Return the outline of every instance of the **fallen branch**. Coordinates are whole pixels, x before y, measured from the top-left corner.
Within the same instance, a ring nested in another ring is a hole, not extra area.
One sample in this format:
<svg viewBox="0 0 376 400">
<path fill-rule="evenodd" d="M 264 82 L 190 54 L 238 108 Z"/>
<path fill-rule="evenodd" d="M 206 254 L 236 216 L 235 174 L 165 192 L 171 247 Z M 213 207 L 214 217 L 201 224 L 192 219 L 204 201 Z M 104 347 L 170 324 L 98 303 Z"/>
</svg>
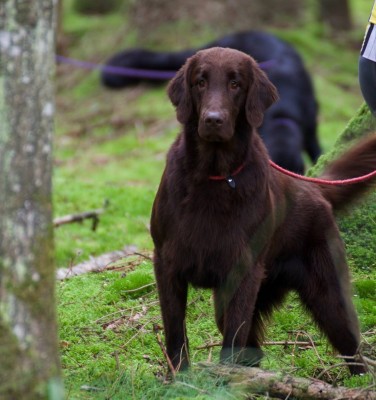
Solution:
<svg viewBox="0 0 376 400">
<path fill-rule="evenodd" d="M 56 279 L 61 280 L 86 273 L 93 272 L 101 272 L 105 270 L 117 270 L 129 271 L 134 269 L 141 263 L 140 258 L 150 261 L 152 260 L 150 252 L 139 253 L 135 246 L 128 246 L 123 249 L 103 254 L 96 257 L 90 257 L 90 259 L 77 265 L 73 265 L 67 268 L 59 268 L 56 272 Z M 128 260 L 132 256 L 138 257 L 136 259 Z M 138 288 L 134 291 L 142 289 Z"/>
<path fill-rule="evenodd" d="M 325 382 L 315 379 L 311 379 L 296 377 L 280 373 L 262 370 L 258 368 L 251 368 L 201 363 L 198 367 L 209 369 L 209 372 L 220 378 L 225 378 L 233 388 L 241 389 L 245 394 L 266 394 L 270 397 L 285 399 L 290 397 L 302 399 L 345 399 L 368 400 L 376 400 L 376 392 L 369 388 L 365 389 L 357 388 L 335 387 Z"/>
<path fill-rule="evenodd" d="M 55 227 L 59 227 L 59 226 L 71 223 L 75 223 L 77 222 L 81 223 L 86 219 L 92 219 L 92 230 L 95 231 L 99 222 L 99 216 L 104 213 L 105 210 L 108 205 L 107 201 L 106 201 L 103 207 L 103 208 L 95 210 L 83 212 L 82 213 L 67 215 L 62 217 L 58 217 L 53 220 L 53 226 Z"/>
<path fill-rule="evenodd" d="M 136 249 L 133 245 L 120 250 L 108 253 L 103 254 L 97 257 L 92 257 L 87 261 L 68 268 L 59 268 L 56 272 L 56 279 L 61 280 L 86 273 L 91 272 L 100 272 L 105 270 L 110 269 L 109 266 L 117 261 L 121 260 L 123 258 L 133 255 Z"/>
</svg>

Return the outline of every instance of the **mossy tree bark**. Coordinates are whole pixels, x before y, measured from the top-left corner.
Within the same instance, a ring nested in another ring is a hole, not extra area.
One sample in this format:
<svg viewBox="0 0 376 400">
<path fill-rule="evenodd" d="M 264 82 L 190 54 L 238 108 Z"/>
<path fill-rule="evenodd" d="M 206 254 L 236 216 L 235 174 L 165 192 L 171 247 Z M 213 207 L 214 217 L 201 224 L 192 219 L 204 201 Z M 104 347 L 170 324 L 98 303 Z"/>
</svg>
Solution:
<svg viewBox="0 0 376 400">
<path fill-rule="evenodd" d="M 55 278 L 53 256 L 51 189 L 51 155 L 54 107 L 52 76 L 54 72 L 54 56 L 55 0 L 1 0 L 0 6 L 0 306 L 0 398 L 5 400 L 12 399 L 32 400 L 61 398 L 60 371 L 54 296 Z"/>
<path fill-rule="evenodd" d="M 344 129 L 339 135 L 332 150 L 320 157 L 316 165 L 308 171 L 308 175 L 314 176 L 319 174 L 330 161 L 336 158 L 347 148 L 353 143 L 371 133 L 376 132 L 376 118 L 371 113 L 367 105 L 363 104 L 352 118 Z"/>
<path fill-rule="evenodd" d="M 360 203 L 346 212 L 338 216 L 338 220 L 341 232 L 346 245 L 347 253 L 351 268 L 352 269 L 356 268 L 366 273 L 374 269 L 376 254 L 374 226 L 374 222 L 376 219 L 376 191 L 373 190 L 366 199 L 360 199 Z M 320 157 L 316 165 L 308 171 L 308 175 L 315 176 L 319 175 L 320 173 L 330 161 L 336 158 L 350 146 L 370 134 L 376 132 L 376 119 L 371 113 L 367 105 L 363 104 L 342 132 L 338 137 L 332 150 Z"/>
</svg>

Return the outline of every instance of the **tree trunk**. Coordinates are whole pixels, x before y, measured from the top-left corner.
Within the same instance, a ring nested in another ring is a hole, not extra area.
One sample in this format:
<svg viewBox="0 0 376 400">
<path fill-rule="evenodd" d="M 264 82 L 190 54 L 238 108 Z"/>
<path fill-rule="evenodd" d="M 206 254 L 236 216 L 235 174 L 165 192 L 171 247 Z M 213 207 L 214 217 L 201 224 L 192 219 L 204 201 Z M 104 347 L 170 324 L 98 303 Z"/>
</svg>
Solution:
<svg viewBox="0 0 376 400">
<path fill-rule="evenodd" d="M 54 263 L 52 227 L 51 186 L 51 155 L 54 107 L 52 77 L 54 70 L 54 54 L 55 0 L 1 0 L 0 6 L 0 306 L 0 398 L 5 400 L 18 399 L 22 400 L 61 399 L 61 389 L 54 293 Z"/>
<path fill-rule="evenodd" d="M 319 0 L 319 17 L 321 21 L 327 24 L 331 28 L 335 31 L 346 31 L 351 29 L 352 25 L 350 8 L 348 0 Z"/>
</svg>

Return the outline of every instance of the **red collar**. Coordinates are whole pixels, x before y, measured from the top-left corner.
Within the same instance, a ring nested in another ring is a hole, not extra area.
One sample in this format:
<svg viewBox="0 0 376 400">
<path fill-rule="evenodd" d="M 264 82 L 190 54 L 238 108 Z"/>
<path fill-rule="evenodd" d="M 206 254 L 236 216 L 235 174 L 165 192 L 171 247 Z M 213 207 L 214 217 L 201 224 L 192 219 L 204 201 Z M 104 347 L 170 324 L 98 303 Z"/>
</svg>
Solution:
<svg viewBox="0 0 376 400">
<path fill-rule="evenodd" d="M 227 176 L 209 176 L 209 179 L 212 180 L 218 181 L 222 180 L 226 180 L 230 187 L 234 189 L 236 186 L 235 182 L 233 178 L 235 176 L 239 174 L 244 168 L 246 164 L 245 162 L 241 165 L 234 171 L 229 175 Z"/>
</svg>

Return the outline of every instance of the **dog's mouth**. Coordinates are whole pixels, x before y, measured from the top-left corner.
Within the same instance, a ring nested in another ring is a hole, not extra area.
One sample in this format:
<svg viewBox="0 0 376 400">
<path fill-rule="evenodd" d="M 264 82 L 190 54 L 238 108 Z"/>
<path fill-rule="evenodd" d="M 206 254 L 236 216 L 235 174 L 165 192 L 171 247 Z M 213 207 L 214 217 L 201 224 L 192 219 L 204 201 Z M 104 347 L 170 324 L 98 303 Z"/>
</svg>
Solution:
<svg viewBox="0 0 376 400">
<path fill-rule="evenodd" d="M 204 141 L 210 143 L 224 143 L 229 141 L 229 138 L 224 137 L 215 132 L 213 133 L 208 133 L 206 132 L 202 134 L 199 133 L 200 138 Z"/>
<path fill-rule="evenodd" d="M 210 143 L 224 143 L 229 141 L 233 138 L 234 132 L 234 128 L 229 123 L 225 123 L 218 127 L 208 127 L 204 122 L 203 124 L 200 120 L 198 130 L 198 134 L 201 140 Z"/>
</svg>

